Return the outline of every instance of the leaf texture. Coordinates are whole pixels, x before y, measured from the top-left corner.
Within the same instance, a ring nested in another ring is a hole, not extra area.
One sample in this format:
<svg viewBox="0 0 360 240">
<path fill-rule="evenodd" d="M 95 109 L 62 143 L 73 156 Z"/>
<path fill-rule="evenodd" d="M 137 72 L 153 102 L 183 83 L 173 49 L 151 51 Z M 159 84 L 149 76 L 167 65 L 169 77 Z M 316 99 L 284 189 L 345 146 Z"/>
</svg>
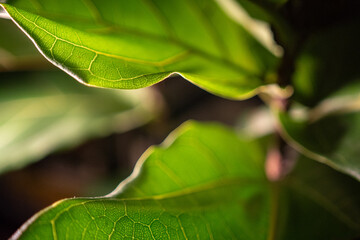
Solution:
<svg viewBox="0 0 360 240">
<path fill-rule="evenodd" d="M 304 159 L 300 163 L 295 172 L 283 182 L 271 183 L 267 181 L 262 167 L 265 156 L 266 141 L 247 141 L 239 139 L 233 132 L 219 125 L 188 122 L 177 130 L 159 147 L 150 148 L 143 156 L 135 168 L 134 173 L 112 193 L 102 198 L 72 199 L 64 200 L 56 203 L 33 217 L 14 235 L 13 239 L 169 239 L 282 239 L 327 239 L 350 238 L 360 233 L 360 221 L 359 196 L 352 196 L 353 191 L 359 189 L 359 183 L 323 165 Z"/>
<path fill-rule="evenodd" d="M 113 88 L 140 88 L 149 86 L 175 74 L 179 74 L 193 83 L 213 93 L 230 98 L 241 99 L 257 94 L 257 88 L 265 84 L 264 80 L 273 70 L 276 64 L 276 58 L 261 45 L 243 28 L 231 20 L 218 6 L 214 1 L 197 0 L 193 1 L 138 0 L 126 1 L 77 0 L 73 1 L 67 0 L 60 3 L 54 0 L 14 0 L 2 5 L 14 21 L 33 41 L 47 59 L 83 83 L 94 86 Z"/>
</svg>

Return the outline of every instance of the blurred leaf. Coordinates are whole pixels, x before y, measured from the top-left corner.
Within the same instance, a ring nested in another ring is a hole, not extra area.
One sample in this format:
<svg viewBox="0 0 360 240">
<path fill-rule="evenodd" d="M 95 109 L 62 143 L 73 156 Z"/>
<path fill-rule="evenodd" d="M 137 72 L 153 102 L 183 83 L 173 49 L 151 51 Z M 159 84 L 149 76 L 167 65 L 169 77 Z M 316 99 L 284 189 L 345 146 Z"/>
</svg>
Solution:
<svg viewBox="0 0 360 240">
<path fill-rule="evenodd" d="M 263 171 L 263 164 L 265 157 L 264 141 L 245 141 L 238 138 L 234 133 L 223 127 L 215 124 L 203 124 L 188 122 L 171 134 L 162 146 L 150 148 L 139 161 L 132 175 L 126 180 L 111 194 L 102 198 L 72 199 L 60 201 L 39 213 L 26 223 L 13 237 L 21 239 L 65 239 L 70 236 L 74 239 L 240 239 L 290 239 L 295 240 L 312 239 L 316 240 L 347 239 L 360 233 L 360 214 L 359 195 L 352 194 L 360 190 L 360 186 L 358 182 L 327 167 L 312 161 L 302 159 L 295 173 L 282 182 L 274 183 L 268 182 Z"/>
<path fill-rule="evenodd" d="M 274 19 L 274 15 L 277 9 L 281 6 L 287 2 L 287 0 L 282 1 L 282 0 L 269 1 L 257 0 L 250 0 L 252 1 L 246 0 L 236 0 L 240 5 L 246 9 L 249 14 L 253 17 L 267 22 L 272 22 L 276 19 Z"/>
<path fill-rule="evenodd" d="M 307 106 L 313 107 L 339 89 L 355 82 L 360 82 L 360 72 L 359 68 L 360 64 L 360 50 L 359 46 L 360 38 L 360 20 L 352 20 L 354 21 L 345 22 L 332 27 L 329 27 L 311 36 L 308 40 L 298 59 L 296 64 L 293 83 L 295 92 L 294 99 Z M 359 86 L 357 91 L 360 91 Z"/>
<path fill-rule="evenodd" d="M 36 49 L 31 42 L 10 20 L 4 19 L 0 19 L 0 29 L 1 33 L 0 42 L 0 72 L 8 71 L 29 70 L 33 70 L 41 68 L 49 68 L 51 64 L 47 63 L 43 58 L 36 50 Z"/>
<path fill-rule="evenodd" d="M 280 28 L 284 28 L 285 27 L 282 20 L 280 16 L 273 5 L 267 2 L 259 1 L 254 1 L 254 2 L 246 0 L 216 0 L 227 15 L 231 18 L 236 22 L 242 26 L 251 34 L 271 52 L 275 55 L 279 57 L 283 54 L 282 48 L 275 42 L 271 25 L 275 25 Z"/>
<path fill-rule="evenodd" d="M 285 113 L 279 113 L 279 119 L 282 126 L 285 137 L 293 147 L 309 157 L 315 159 L 343 172 L 350 175 L 359 180 L 360 180 L 360 164 L 359 160 L 360 152 L 360 144 L 359 140 L 360 132 L 360 112 L 358 111 L 347 112 L 346 105 L 341 101 L 338 108 L 346 111 L 335 114 L 333 113 L 322 117 L 316 121 L 312 121 L 308 119 L 296 119 Z M 357 101 L 357 106 L 359 103 L 359 98 Z"/>
<path fill-rule="evenodd" d="M 174 74 L 179 74 L 193 83 L 213 93 L 230 98 L 246 98 L 256 94 L 258 87 L 265 84 L 264 79 L 268 73 L 272 71 L 277 59 L 255 40 L 251 35 L 225 15 L 214 1 L 203 0 L 189 1 L 178 0 L 172 1 L 159 0 L 105 1 L 96 0 L 72 1 L 68 0 L 60 2 L 53 0 L 38 0 L 34 2 L 26 0 L 14 0 L 6 4 L 2 4 L 11 17 L 36 43 L 47 59 L 83 83 L 95 86 L 129 89 L 145 87 L 156 83 Z"/>
<path fill-rule="evenodd" d="M 114 131 L 125 131 L 142 124 L 148 121 L 154 113 L 154 98 L 149 91 L 134 92 L 128 92 L 117 90 L 108 90 L 88 88 L 76 83 L 64 73 L 60 72 L 43 72 L 45 73 L 1 74 L 0 95 L 0 172 L 20 167 L 28 163 L 39 159 L 56 150 L 73 146 L 91 137 L 107 135 Z"/>
<path fill-rule="evenodd" d="M 271 42 L 272 48 L 278 56 L 284 56 L 284 47 L 287 51 L 291 48 L 293 48 L 296 41 L 296 31 L 293 30 L 287 18 L 286 14 L 284 14 L 288 0 L 273 0 L 275 1 L 267 0 L 236 0 L 237 2 L 252 18 L 260 20 L 262 22 L 267 23 L 268 31 L 268 38 L 267 42 Z M 225 0 L 218 0 L 221 1 L 227 1 Z M 234 1 L 232 0 L 226 0 L 229 1 Z"/>
<path fill-rule="evenodd" d="M 360 195 L 358 194 L 360 190 L 360 186 L 359 182 L 350 177 L 332 169 L 327 166 L 308 159 L 302 156 L 299 160 L 294 172 L 283 182 L 284 186 L 289 187 L 283 202 L 287 209 L 281 205 L 279 210 L 280 214 L 285 212 L 287 215 L 279 232 L 283 232 L 282 239 L 300 240 L 309 239 L 320 240 L 355 239 L 360 236 Z"/>
<path fill-rule="evenodd" d="M 0 47 L 1 51 L 7 51 L 11 54 L 15 56 L 30 55 L 35 55 L 39 54 L 36 51 L 35 47 L 32 45 L 30 40 L 15 26 L 14 25 L 10 20 L 4 19 L 0 19 L 0 28 L 2 35 L 0 38 Z"/>
</svg>

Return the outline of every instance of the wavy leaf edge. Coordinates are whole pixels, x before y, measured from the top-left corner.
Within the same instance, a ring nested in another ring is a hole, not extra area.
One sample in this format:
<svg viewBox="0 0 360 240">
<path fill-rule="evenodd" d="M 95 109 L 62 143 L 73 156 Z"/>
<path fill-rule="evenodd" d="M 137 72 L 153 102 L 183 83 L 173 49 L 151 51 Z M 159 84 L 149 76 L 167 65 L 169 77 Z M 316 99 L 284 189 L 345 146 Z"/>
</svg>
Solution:
<svg viewBox="0 0 360 240">
<path fill-rule="evenodd" d="M 109 88 L 120 89 L 138 89 L 152 86 L 163 81 L 172 77 L 178 76 L 200 88 L 213 94 L 220 97 L 232 100 L 245 100 L 253 97 L 260 94 L 268 91 L 275 86 L 278 87 L 277 83 L 268 83 L 264 82 L 263 85 L 260 85 L 250 90 L 242 91 L 242 93 L 239 93 L 234 96 L 230 96 L 233 94 L 222 93 L 219 91 L 213 90 L 217 87 L 209 86 L 205 86 L 194 81 L 182 73 L 176 71 L 172 71 L 157 73 L 153 73 L 142 75 L 143 76 L 150 76 L 156 74 L 162 74 L 161 79 L 155 82 L 149 81 L 145 85 L 128 88 L 119 88 L 106 86 L 102 86 L 89 83 L 85 81 L 79 76 L 71 70 L 67 68 L 62 64 L 51 58 L 46 55 L 39 45 L 35 40 L 11 15 L 6 8 L 7 2 L 8 1 L 0 2 L 0 9 L 4 11 L 0 16 L 0 18 L 6 19 L 10 19 L 31 41 L 34 45 L 40 54 L 49 62 L 56 67 L 63 71 L 70 76 L 80 83 L 84 85 L 89 87 L 109 89 Z"/>
</svg>

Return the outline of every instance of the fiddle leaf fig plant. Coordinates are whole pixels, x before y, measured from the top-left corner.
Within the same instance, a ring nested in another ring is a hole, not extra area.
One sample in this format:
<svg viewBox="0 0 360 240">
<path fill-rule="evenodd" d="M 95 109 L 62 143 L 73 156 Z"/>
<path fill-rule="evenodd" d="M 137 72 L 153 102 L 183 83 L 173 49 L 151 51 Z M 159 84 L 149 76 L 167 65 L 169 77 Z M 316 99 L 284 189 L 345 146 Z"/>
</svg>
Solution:
<svg viewBox="0 0 360 240">
<path fill-rule="evenodd" d="M 360 218 L 355 212 L 360 213 L 359 195 L 353 197 L 352 192 L 360 190 L 358 182 L 333 170 L 304 158 L 299 165 L 297 170 L 281 182 L 274 183 L 267 181 L 263 166 L 266 155 L 267 140 L 244 140 L 229 129 L 217 124 L 202 124 L 195 122 L 187 122 L 172 133 L 161 146 L 148 149 L 139 161 L 132 175 L 107 196 L 98 198 L 87 198 L 69 199 L 58 202 L 34 216 L 14 235 L 14 239 L 95 239 L 297 239 L 331 239 L 351 237 L 359 232 Z M 318 217 L 303 231 L 314 214 Z"/>
<path fill-rule="evenodd" d="M 300 239 L 355 239 L 360 237 L 360 144 L 359 117 L 360 67 L 359 55 L 360 3 L 355 0 L 330 0 L 325 3 L 318 0 L 93 0 L 8 0 L 0 4 L 3 10 L 2 16 L 11 20 L 28 36 L 43 56 L 50 62 L 83 84 L 100 88 L 134 89 L 150 86 L 174 75 L 178 75 L 203 89 L 221 97 L 236 100 L 242 100 L 258 95 L 270 109 L 275 123 L 267 134 L 249 137 L 219 123 L 203 123 L 188 121 L 175 130 L 160 146 L 150 148 L 142 155 L 132 174 L 111 193 L 102 197 L 64 199 L 37 213 L 15 232 L 11 239 L 237 239 L 243 240 L 254 239 Z M 100 98 L 110 106 L 116 102 L 110 95 L 100 97 L 94 89 L 93 99 Z M 108 113 L 99 106 L 96 116 Z M 264 118 L 263 125 L 273 121 Z"/>
<path fill-rule="evenodd" d="M 230 20 L 214 1 L 147 1 L 94 1 L 90 0 L 80 1 L 65 0 L 61 2 L 40 0 L 40 1 L 15 0 L 2 5 L 5 10 L 16 23 L 33 41 L 44 56 L 54 64 L 65 71 L 84 84 L 101 87 L 131 89 L 149 86 L 175 74 L 180 75 L 197 85 L 216 94 L 230 98 L 240 99 L 254 95 L 259 87 L 266 84 L 265 77 L 273 71 L 276 65 L 276 58 L 260 44 L 241 26 Z"/>
</svg>

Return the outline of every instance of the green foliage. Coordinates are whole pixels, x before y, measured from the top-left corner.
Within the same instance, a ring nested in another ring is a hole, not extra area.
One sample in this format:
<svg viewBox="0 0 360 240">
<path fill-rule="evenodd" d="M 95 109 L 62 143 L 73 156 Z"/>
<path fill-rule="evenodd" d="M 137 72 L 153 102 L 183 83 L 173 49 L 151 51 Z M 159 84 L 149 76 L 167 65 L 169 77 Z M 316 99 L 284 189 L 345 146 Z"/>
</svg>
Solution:
<svg viewBox="0 0 360 240">
<path fill-rule="evenodd" d="M 133 174 L 105 197 L 64 199 L 37 214 L 21 227 L 12 238 L 29 239 L 266 239 L 302 240 L 307 239 L 352 239 L 360 236 L 360 169 L 359 156 L 360 116 L 359 107 L 360 73 L 359 69 L 360 5 L 357 0 L 275 0 L 71 0 L 12 0 L 0 4 L 6 13 L 27 35 L 46 59 L 85 85 L 109 88 L 132 89 L 147 87 L 174 75 L 179 75 L 198 86 L 219 96 L 234 99 L 244 99 L 258 94 L 269 105 L 278 122 L 271 136 L 251 140 L 239 137 L 231 130 L 218 124 L 186 123 L 168 137 L 161 146 L 150 148 L 138 162 Z M 87 137 L 103 135 L 115 130 L 114 120 L 122 131 L 145 122 L 152 116 L 148 106 L 149 98 L 111 90 L 85 89 L 71 83 L 58 72 L 26 73 L 16 74 L 8 71 L 23 71 L 22 58 L 39 59 L 32 48 L 28 53 L 25 46 L 30 43 L 20 38 L 15 41 L 19 33 L 8 28 L 9 22 L 0 21 L 1 31 L 10 38 L 0 37 L 0 76 L 9 80 L 1 82 L 0 99 L 0 171 L 33 161 L 55 150 L 73 145 Z M 288 145 L 294 147 L 300 154 L 293 154 Z M 271 176 L 271 171 L 276 171 L 276 177 Z"/>
<path fill-rule="evenodd" d="M 268 182 L 262 168 L 266 152 L 265 141 L 248 141 L 240 139 L 231 131 L 219 125 L 188 122 L 171 134 L 162 146 L 150 148 L 144 155 L 136 167 L 133 174 L 112 193 L 106 197 L 96 198 L 62 200 L 38 214 L 21 228 L 19 239 L 93 239 L 252 239 L 337 239 L 341 237 L 352 237 L 360 233 L 359 196 L 352 197 L 352 192 L 360 190 L 360 185 L 354 180 L 326 167 L 303 159 L 295 172 L 286 179 L 277 183 Z"/>
<path fill-rule="evenodd" d="M 358 157 L 360 154 L 360 147 L 358 141 L 360 134 L 359 124 L 360 120 L 360 112 L 353 112 L 341 114 L 331 115 L 314 122 L 303 120 L 292 119 L 289 115 L 282 113 L 278 115 L 287 138 L 297 149 L 312 158 L 329 165 L 360 180 L 360 164 Z"/>
<path fill-rule="evenodd" d="M 145 87 L 158 82 L 174 74 L 179 74 L 193 83 L 216 94 L 230 98 L 241 99 L 254 95 L 259 87 L 266 84 L 265 79 L 275 68 L 276 59 L 247 32 L 224 14 L 213 1 L 198 0 L 194 1 L 186 0 L 168 1 L 164 0 L 148 1 L 103 1 L 97 0 L 75 1 L 66 0 L 61 2 L 43 0 L 37 1 L 15 0 L 2 5 L 17 24 L 30 36 L 47 59 L 83 83 L 94 86 L 113 88 L 131 89 Z"/>
<path fill-rule="evenodd" d="M 282 128 L 284 136 L 294 148 L 308 156 L 335 168 L 340 171 L 350 175 L 359 180 L 360 180 L 360 164 L 358 160 L 360 149 L 358 142 L 360 131 L 359 127 L 360 123 L 359 101 L 360 97 L 359 92 L 360 83 L 354 80 L 349 82 L 344 82 L 341 89 L 332 94 L 327 98 L 311 109 L 305 108 L 300 116 L 293 114 L 298 107 L 294 106 L 290 113 L 283 112 L 279 112 L 277 117 Z M 331 70 L 328 71 L 336 71 L 339 69 Z M 357 71 L 353 70 L 354 74 Z"/>
<path fill-rule="evenodd" d="M 0 82 L 0 126 L 0 172 L 20 167 L 32 161 L 38 160 L 48 154 L 58 150 L 78 144 L 91 137 L 107 135 L 114 131 L 123 132 L 143 124 L 152 118 L 155 112 L 152 105 L 154 98 L 149 91 L 142 91 L 137 94 L 129 95 L 129 93 L 110 90 L 100 90 L 86 87 L 75 83 L 72 79 L 61 72 L 56 71 L 28 74 L 1 74 L 2 78 L 7 79 Z"/>
<path fill-rule="evenodd" d="M 45 59 L 37 52 L 35 47 L 33 47 L 30 40 L 22 33 L 20 29 L 15 28 L 13 23 L 10 20 L 0 19 L 0 28 L 1 32 L 0 43 L 0 72 L 10 71 L 29 70 L 33 71 L 34 70 L 49 65 Z"/>
</svg>

